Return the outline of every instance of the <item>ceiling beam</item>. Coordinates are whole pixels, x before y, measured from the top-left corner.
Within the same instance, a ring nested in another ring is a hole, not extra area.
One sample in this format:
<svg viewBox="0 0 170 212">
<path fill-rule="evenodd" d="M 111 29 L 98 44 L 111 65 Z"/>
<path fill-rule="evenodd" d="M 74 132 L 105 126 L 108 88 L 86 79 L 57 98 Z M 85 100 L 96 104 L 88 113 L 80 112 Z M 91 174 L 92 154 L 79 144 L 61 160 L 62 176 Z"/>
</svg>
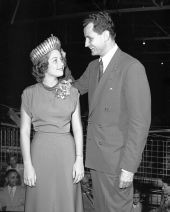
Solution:
<svg viewBox="0 0 170 212">
<path fill-rule="evenodd" d="M 20 3 L 21 0 L 17 0 L 17 2 L 13 15 L 11 19 L 10 24 L 13 24 L 18 10 Z"/>
<path fill-rule="evenodd" d="M 159 6 L 159 4 L 154 0 L 152 0 L 152 1 L 155 6 Z"/>
<path fill-rule="evenodd" d="M 15 24 L 23 24 L 35 22 L 45 22 L 58 20 L 65 19 L 71 19 L 78 18 L 86 16 L 91 13 L 94 12 L 98 12 L 96 11 L 93 11 L 89 12 L 79 12 L 71 14 L 56 15 L 54 16 L 40 18 L 34 19 L 28 19 L 15 21 Z M 164 6 L 158 7 L 159 6 L 147 7 L 143 7 L 131 8 L 127 8 L 111 10 L 105 10 L 111 14 L 124 13 L 129 13 L 144 12 L 159 11 L 163 11 L 170 10 L 170 5 L 166 6 Z"/>
<path fill-rule="evenodd" d="M 170 34 L 168 32 L 164 30 L 162 26 L 159 26 L 161 25 L 156 22 L 157 21 L 152 20 L 153 24 L 162 32 L 163 32 L 164 35 L 167 36 Z"/>
<path fill-rule="evenodd" d="M 156 6 L 148 7 L 149 6 L 145 7 L 145 6 L 133 8 L 127 8 L 112 10 L 106 10 L 110 13 L 127 13 L 131 12 L 130 13 L 140 12 L 144 12 L 159 11 L 170 10 L 170 5 L 166 5 L 168 6 L 158 6 L 160 7 Z"/>
<path fill-rule="evenodd" d="M 170 51 L 159 51 L 155 50 L 157 51 L 140 51 L 139 55 L 140 54 L 144 54 L 155 55 L 165 55 L 170 54 Z"/>
<path fill-rule="evenodd" d="M 170 36 L 169 35 L 167 36 L 161 36 L 149 37 L 145 37 L 135 38 L 136 41 L 145 41 L 149 40 L 147 41 L 152 40 L 170 40 Z"/>
</svg>

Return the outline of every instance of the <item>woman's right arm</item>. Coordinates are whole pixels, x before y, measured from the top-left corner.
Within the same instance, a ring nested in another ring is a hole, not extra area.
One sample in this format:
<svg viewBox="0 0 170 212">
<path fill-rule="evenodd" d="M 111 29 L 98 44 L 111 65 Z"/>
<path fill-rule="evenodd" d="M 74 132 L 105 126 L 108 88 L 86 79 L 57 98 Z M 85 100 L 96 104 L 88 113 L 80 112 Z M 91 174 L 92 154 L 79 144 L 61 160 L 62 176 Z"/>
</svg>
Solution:
<svg viewBox="0 0 170 212">
<path fill-rule="evenodd" d="M 23 107 L 21 107 L 21 116 L 20 133 L 20 141 L 22 154 L 23 158 L 24 168 L 24 183 L 29 186 L 34 186 L 36 181 L 36 176 L 34 168 L 32 164 L 30 150 L 30 142 L 31 124 L 31 119 L 27 113 L 25 111 Z"/>
</svg>

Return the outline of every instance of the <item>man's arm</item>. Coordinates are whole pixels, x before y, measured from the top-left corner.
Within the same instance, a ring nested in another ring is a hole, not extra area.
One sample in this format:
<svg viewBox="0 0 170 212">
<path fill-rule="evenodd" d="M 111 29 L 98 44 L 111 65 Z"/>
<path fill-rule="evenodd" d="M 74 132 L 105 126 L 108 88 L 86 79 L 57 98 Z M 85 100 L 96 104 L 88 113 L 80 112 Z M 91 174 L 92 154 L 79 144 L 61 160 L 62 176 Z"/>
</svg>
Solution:
<svg viewBox="0 0 170 212">
<path fill-rule="evenodd" d="M 65 68 L 65 74 L 63 80 L 69 80 L 70 82 L 74 82 L 75 80 L 73 76 L 72 75 L 71 71 L 67 65 Z"/>
<path fill-rule="evenodd" d="M 127 140 L 125 144 L 124 150 L 120 167 L 124 170 L 130 172 L 129 177 L 131 174 L 136 172 L 142 157 L 142 153 L 144 149 L 146 143 L 150 125 L 151 119 L 151 99 L 149 86 L 148 82 L 143 65 L 139 63 L 134 63 L 130 65 L 130 66 L 127 72 L 125 83 L 125 95 L 127 106 L 128 111 L 127 111 L 129 118 L 128 127 L 128 131 Z M 127 176 L 125 172 L 122 172 L 122 175 Z M 130 177 L 129 179 L 133 179 L 133 175 L 132 178 Z"/>
<path fill-rule="evenodd" d="M 65 74 L 64 78 L 61 79 L 63 80 L 67 80 L 71 82 L 73 86 L 77 88 L 82 95 L 88 92 L 89 74 L 89 72 L 87 68 L 86 70 L 79 79 L 75 80 L 73 76 L 72 75 L 71 71 L 68 67 L 68 65 L 65 70 Z"/>
</svg>

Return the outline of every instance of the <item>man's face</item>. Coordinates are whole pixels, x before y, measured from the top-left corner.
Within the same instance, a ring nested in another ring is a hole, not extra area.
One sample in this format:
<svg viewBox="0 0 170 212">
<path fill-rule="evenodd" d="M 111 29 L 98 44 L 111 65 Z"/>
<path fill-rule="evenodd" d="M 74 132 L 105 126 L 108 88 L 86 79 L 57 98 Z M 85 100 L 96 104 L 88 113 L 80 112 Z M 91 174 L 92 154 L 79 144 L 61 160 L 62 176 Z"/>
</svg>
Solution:
<svg viewBox="0 0 170 212">
<path fill-rule="evenodd" d="M 85 47 L 87 47 L 91 50 L 91 54 L 94 56 L 99 55 L 99 56 L 103 56 L 105 52 L 105 43 L 104 32 L 101 34 L 99 34 L 93 30 L 93 23 L 89 23 L 84 29 L 85 45 Z"/>
<path fill-rule="evenodd" d="M 11 172 L 8 177 L 8 183 L 11 187 L 16 186 L 18 179 L 17 173 L 13 172 Z"/>
<path fill-rule="evenodd" d="M 135 193 L 133 197 L 133 204 L 136 205 L 137 205 L 140 200 L 140 194 L 139 193 Z"/>
</svg>

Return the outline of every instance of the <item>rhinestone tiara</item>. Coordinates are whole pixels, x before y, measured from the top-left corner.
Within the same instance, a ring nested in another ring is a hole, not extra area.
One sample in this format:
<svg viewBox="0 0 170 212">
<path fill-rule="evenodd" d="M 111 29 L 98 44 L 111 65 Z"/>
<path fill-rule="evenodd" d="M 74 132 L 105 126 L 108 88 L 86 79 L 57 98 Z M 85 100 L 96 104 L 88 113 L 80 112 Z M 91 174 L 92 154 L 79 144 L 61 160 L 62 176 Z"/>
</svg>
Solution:
<svg viewBox="0 0 170 212">
<path fill-rule="evenodd" d="M 44 41 L 31 51 L 30 56 L 31 60 L 35 66 L 38 63 L 39 59 L 45 55 L 49 52 L 56 48 L 59 49 L 61 48 L 61 44 L 59 39 L 55 36 L 52 33 L 51 36 Z"/>
</svg>

